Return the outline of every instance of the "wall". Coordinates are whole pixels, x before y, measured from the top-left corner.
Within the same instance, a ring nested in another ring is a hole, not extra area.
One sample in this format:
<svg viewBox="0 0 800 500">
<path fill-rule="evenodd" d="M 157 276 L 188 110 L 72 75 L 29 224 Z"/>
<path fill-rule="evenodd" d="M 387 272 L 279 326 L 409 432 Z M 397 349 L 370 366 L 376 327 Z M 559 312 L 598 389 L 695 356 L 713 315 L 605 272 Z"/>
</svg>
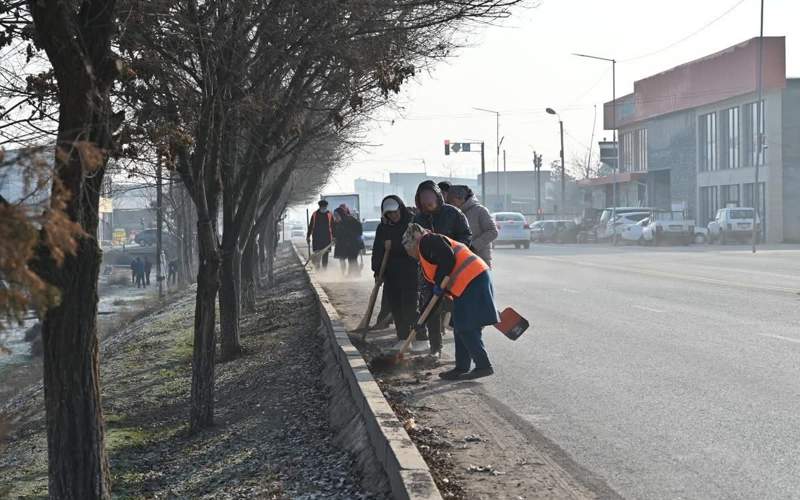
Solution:
<svg viewBox="0 0 800 500">
<path fill-rule="evenodd" d="M 784 241 L 800 242 L 800 79 L 792 79 L 787 82 L 787 87 L 784 91 L 782 103 L 782 129 L 783 177 L 782 181 L 783 205 Z"/>
<path fill-rule="evenodd" d="M 648 175 L 648 204 L 661 208 L 670 209 L 673 203 L 685 203 L 690 217 L 696 217 L 695 193 L 697 188 L 695 172 L 696 168 L 696 117 L 694 110 L 688 110 L 667 115 L 649 120 L 642 125 L 647 128 L 648 150 L 648 171 L 660 173 Z"/>
</svg>

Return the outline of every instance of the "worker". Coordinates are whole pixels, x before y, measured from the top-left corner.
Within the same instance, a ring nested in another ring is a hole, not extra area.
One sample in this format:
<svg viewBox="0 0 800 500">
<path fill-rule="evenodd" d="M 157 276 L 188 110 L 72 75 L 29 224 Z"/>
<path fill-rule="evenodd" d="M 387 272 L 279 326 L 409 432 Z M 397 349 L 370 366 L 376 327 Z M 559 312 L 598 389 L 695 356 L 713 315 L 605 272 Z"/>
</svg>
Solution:
<svg viewBox="0 0 800 500">
<path fill-rule="evenodd" d="M 410 224 L 403 237 L 403 245 L 408 254 L 419 261 L 422 274 L 425 280 L 432 285 L 432 293 L 436 296 L 446 295 L 452 297 L 454 306 L 452 320 L 454 331 L 456 364 L 454 368 L 438 375 L 445 380 L 467 380 L 489 376 L 494 373 L 482 340 L 482 330 L 484 326 L 496 324 L 500 321 L 494 301 L 494 293 L 488 265 L 465 245 L 448 237 L 430 232 L 416 224 Z M 445 277 L 449 277 L 449 281 L 444 288 L 442 282 Z M 474 369 L 469 370 L 474 362 Z"/>
<path fill-rule="evenodd" d="M 381 223 L 377 226 L 372 254 L 372 269 L 377 280 L 384 256 L 386 240 L 391 242 L 388 260 L 384 275 L 383 295 L 393 318 L 398 341 L 397 350 L 408 337 L 417 317 L 417 282 L 418 262 L 407 254 L 402 243 L 404 234 L 412 219 L 412 215 L 401 198 L 395 195 L 389 195 L 382 200 L 381 207 L 382 216 Z M 415 341 L 411 347 L 412 352 L 420 353 L 428 350 L 427 342 Z"/>
<path fill-rule="evenodd" d="M 317 252 L 326 248 L 333 242 L 333 233 L 334 221 L 333 216 L 328 210 L 328 202 L 323 199 L 318 202 L 318 210 L 314 211 L 311 216 L 307 233 L 307 242 L 312 245 L 312 252 Z M 314 258 L 314 263 L 315 267 L 319 267 L 321 261 L 321 267 L 326 270 L 328 262 L 328 251 L 322 255 Z"/>
<path fill-rule="evenodd" d="M 451 187 L 448 194 L 448 202 L 460 209 L 467 218 L 472 235 L 470 249 L 483 259 L 490 268 L 492 264 L 491 251 L 491 244 L 498 236 L 498 229 L 488 209 L 476 201 L 473 191 L 466 185 L 456 185 Z"/>
<path fill-rule="evenodd" d="M 449 181 L 441 181 L 437 183 L 437 185 L 442 193 L 444 199 L 446 203 L 450 203 L 451 204 L 448 198 L 449 194 L 449 191 L 452 185 Z"/>
<path fill-rule="evenodd" d="M 334 233 L 336 244 L 334 255 L 335 258 L 340 260 L 342 273 L 351 276 L 360 275 L 360 269 L 358 260 L 361 250 L 361 238 L 363 234 L 363 227 L 360 221 L 353 216 L 346 204 L 341 204 L 335 211 L 334 216 L 336 223 L 334 226 Z"/>
<path fill-rule="evenodd" d="M 422 227 L 436 233 L 441 234 L 468 246 L 471 240 L 471 234 L 466 217 L 458 208 L 446 203 L 439 187 L 435 182 L 429 180 L 423 182 L 418 186 L 415 201 L 417 213 L 413 221 Z M 442 313 L 443 307 L 440 302 L 428 318 L 425 330 L 420 332 L 420 340 L 429 342 L 431 355 L 437 359 L 441 357 L 442 341 Z M 420 274 L 418 278 L 419 294 L 419 304 L 420 311 L 429 302 L 433 287 Z"/>
<path fill-rule="evenodd" d="M 144 282 L 145 286 L 150 286 L 150 278 L 152 270 L 152 264 L 147 256 L 145 257 L 143 265 L 144 278 Z"/>
</svg>

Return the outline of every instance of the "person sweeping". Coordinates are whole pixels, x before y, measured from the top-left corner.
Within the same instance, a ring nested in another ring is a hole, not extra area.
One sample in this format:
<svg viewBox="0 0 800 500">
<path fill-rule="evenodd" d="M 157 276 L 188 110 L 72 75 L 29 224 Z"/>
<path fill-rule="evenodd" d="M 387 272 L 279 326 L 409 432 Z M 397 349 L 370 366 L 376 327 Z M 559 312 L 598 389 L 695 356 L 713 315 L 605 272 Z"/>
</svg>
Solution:
<svg viewBox="0 0 800 500">
<path fill-rule="evenodd" d="M 493 325 L 500 321 L 494 301 L 494 292 L 488 265 L 465 245 L 446 236 L 430 232 L 417 224 L 410 224 L 403 237 L 403 245 L 409 255 L 419 261 L 423 277 L 432 286 L 433 294 L 438 296 L 445 294 L 453 299 L 452 325 L 454 330 L 456 368 L 438 374 L 443 380 L 471 380 L 492 375 L 494 371 L 482 340 L 482 330 L 484 326 Z M 444 290 L 441 286 L 442 280 L 449 276 L 449 281 Z"/>
</svg>

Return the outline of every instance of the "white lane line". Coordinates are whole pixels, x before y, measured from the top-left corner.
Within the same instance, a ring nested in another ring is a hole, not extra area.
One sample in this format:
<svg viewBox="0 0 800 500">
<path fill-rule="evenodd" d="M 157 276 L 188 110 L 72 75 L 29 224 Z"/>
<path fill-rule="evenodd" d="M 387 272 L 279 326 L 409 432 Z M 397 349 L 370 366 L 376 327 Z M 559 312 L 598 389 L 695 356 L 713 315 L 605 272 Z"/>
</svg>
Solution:
<svg viewBox="0 0 800 500">
<path fill-rule="evenodd" d="M 563 290 L 564 292 L 576 294 L 580 292 L 579 291 L 574 289 L 567 288 L 563 288 Z"/>
<path fill-rule="evenodd" d="M 657 313 L 663 313 L 666 311 L 645 306 L 637 305 L 633 305 L 633 307 L 642 310 Z"/>
<path fill-rule="evenodd" d="M 800 339 L 792 338 L 778 335 L 770 334 L 759 334 L 761 333 L 757 334 L 756 335 L 764 337 L 782 340 L 794 343 L 800 343 Z"/>
</svg>

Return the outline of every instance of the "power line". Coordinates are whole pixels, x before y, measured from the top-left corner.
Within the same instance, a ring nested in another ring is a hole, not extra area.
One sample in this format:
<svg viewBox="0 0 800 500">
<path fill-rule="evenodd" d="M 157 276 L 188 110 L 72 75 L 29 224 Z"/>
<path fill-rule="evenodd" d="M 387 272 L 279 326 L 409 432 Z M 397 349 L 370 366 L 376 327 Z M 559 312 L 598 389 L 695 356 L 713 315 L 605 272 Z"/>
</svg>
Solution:
<svg viewBox="0 0 800 500">
<path fill-rule="evenodd" d="M 660 49 L 644 54 L 623 60 L 619 62 L 630 62 L 635 61 L 656 55 L 668 50 L 684 42 L 705 30 L 732 12 L 748 0 L 739 0 L 725 11 L 701 27 L 680 39 Z"/>
</svg>

